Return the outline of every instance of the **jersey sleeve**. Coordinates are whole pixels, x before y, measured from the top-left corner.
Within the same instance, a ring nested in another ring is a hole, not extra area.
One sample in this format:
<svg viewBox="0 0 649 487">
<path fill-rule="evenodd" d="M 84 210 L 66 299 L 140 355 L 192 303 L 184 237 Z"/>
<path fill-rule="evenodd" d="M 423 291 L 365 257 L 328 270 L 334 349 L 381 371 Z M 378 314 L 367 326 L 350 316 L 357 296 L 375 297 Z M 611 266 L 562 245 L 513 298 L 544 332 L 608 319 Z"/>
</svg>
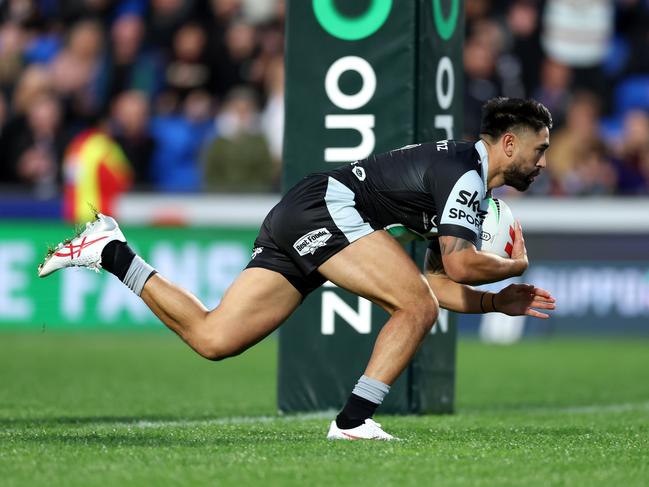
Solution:
<svg viewBox="0 0 649 487">
<path fill-rule="evenodd" d="M 487 213 L 487 202 L 485 193 L 484 182 L 476 170 L 463 164 L 449 160 L 441 172 L 437 170 L 437 174 L 431 175 L 430 185 L 438 216 L 438 235 L 458 237 L 469 241 L 477 246 L 479 241 L 482 224 Z"/>
</svg>

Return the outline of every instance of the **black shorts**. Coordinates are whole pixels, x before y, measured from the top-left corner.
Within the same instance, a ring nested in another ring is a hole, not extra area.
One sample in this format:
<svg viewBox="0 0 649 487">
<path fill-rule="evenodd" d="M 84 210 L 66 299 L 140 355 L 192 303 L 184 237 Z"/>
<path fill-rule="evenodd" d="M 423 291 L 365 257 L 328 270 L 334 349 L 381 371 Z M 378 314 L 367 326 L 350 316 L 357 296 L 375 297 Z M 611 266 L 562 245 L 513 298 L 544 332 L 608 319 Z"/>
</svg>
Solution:
<svg viewBox="0 0 649 487">
<path fill-rule="evenodd" d="M 349 188 L 332 177 L 322 174 L 315 174 L 306 177 L 288 192 L 266 217 L 255 242 L 251 260 L 246 268 L 260 267 L 281 273 L 304 297 L 327 280 L 316 270 L 320 265 L 354 241 L 373 232 L 375 228 L 363 217 L 355 207 L 355 195 Z"/>
</svg>

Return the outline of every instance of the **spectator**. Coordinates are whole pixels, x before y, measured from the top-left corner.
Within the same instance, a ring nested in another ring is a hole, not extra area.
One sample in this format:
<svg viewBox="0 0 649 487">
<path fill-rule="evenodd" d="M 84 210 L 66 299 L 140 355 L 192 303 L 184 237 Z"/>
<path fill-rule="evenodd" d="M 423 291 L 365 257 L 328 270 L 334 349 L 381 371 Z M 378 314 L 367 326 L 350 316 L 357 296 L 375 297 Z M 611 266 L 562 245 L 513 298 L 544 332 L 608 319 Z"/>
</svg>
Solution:
<svg viewBox="0 0 649 487">
<path fill-rule="evenodd" d="M 507 13 L 506 20 L 507 29 L 511 37 L 511 52 L 519 64 L 521 72 L 521 80 L 523 84 L 525 96 L 531 96 L 537 86 L 540 73 L 540 66 L 538 53 L 541 52 L 540 41 L 540 29 L 538 5 L 534 0 L 517 0 L 512 3 Z"/>
<path fill-rule="evenodd" d="M 173 40 L 173 49 L 170 61 L 166 69 L 165 78 L 165 91 L 176 100 L 177 104 L 181 104 L 189 92 L 196 90 L 208 90 L 212 88 L 213 82 L 212 70 L 207 53 L 207 36 L 202 26 L 197 23 L 186 23 L 176 33 Z"/>
<path fill-rule="evenodd" d="M 13 86 L 21 76 L 22 62 L 22 51 L 26 42 L 25 38 L 25 34 L 18 24 L 9 22 L 0 26 L 0 87 L 4 92 L 9 92 Z"/>
<path fill-rule="evenodd" d="M 118 144 L 105 132 L 95 128 L 91 128 L 80 133 L 71 141 L 65 152 L 65 157 L 63 165 L 65 175 L 63 189 L 63 210 L 64 216 L 68 221 L 81 222 L 91 220 L 94 216 L 93 207 L 102 213 L 113 214 L 116 198 L 130 187 L 132 180 L 132 172 L 130 166 Z"/>
<path fill-rule="evenodd" d="M 542 44 L 548 56 L 571 67 L 586 68 L 595 67 L 604 60 L 613 29 L 613 5 L 611 0 L 548 0 L 544 10 L 544 27 L 542 35 Z"/>
<path fill-rule="evenodd" d="M 172 42 L 175 32 L 191 17 L 195 2 L 194 0 L 151 0 L 150 5 L 150 14 L 148 20 L 149 29 L 148 36 L 149 44 L 158 46 L 166 52 L 171 51 Z"/>
<path fill-rule="evenodd" d="M 101 95 L 106 103 L 123 91 L 136 90 L 148 93 L 151 100 L 161 91 L 162 75 L 158 55 L 143 48 L 143 41 L 145 33 L 145 24 L 140 16 L 132 14 L 126 14 L 116 19 L 111 28 L 111 48 L 104 57 L 98 82 Z"/>
<path fill-rule="evenodd" d="M 0 9 L 3 19 L 22 25 L 27 25 L 35 23 L 39 21 L 39 7 L 36 0 L 8 0 L 1 3 L 0 5 Z"/>
<path fill-rule="evenodd" d="M 256 29 L 258 52 L 251 66 L 251 81 L 258 85 L 263 86 L 266 82 L 266 70 L 275 68 L 270 67 L 278 57 L 283 57 L 284 41 L 284 13 L 283 9 L 284 5 L 283 1 L 279 1 L 274 4 L 270 2 L 275 11 L 275 15 L 271 19 L 267 19 L 263 24 L 257 24 Z"/>
<path fill-rule="evenodd" d="M 617 172 L 618 184 L 617 193 L 627 195 L 646 194 L 649 189 L 649 114 L 640 110 L 634 110 L 627 113 L 624 119 L 623 139 L 615 148 L 614 164 Z"/>
<path fill-rule="evenodd" d="M 267 142 L 259 128 L 259 117 L 256 98 L 254 92 L 247 88 L 237 87 L 228 94 L 222 110 L 217 119 L 218 136 L 210 143 L 205 154 L 205 180 L 206 188 L 215 191 L 270 191 L 273 187 L 273 165 Z"/>
<path fill-rule="evenodd" d="M 212 99 L 207 92 L 195 91 L 188 95 L 183 106 L 182 114 L 171 113 L 156 117 L 152 120 L 151 129 L 156 145 L 152 161 L 152 172 L 154 184 L 157 190 L 174 192 L 185 191 L 198 191 L 201 187 L 201 180 L 199 159 L 201 150 L 204 142 L 212 130 Z"/>
<path fill-rule="evenodd" d="M 116 142 L 120 145 L 134 172 L 134 182 L 141 187 L 148 187 L 152 183 L 151 172 L 151 161 L 155 148 L 155 142 L 149 131 L 149 114 L 150 108 L 148 98 L 145 93 L 137 91 L 126 91 L 117 96 L 112 105 L 111 116 L 109 123 L 108 131 Z"/>
<path fill-rule="evenodd" d="M 502 81 L 498 76 L 496 69 L 496 64 L 499 46 L 483 40 L 478 34 L 466 40 L 463 57 L 466 77 L 465 82 L 465 96 L 464 100 L 465 120 L 464 134 L 466 138 L 475 137 L 479 129 L 480 120 L 479 116 L 481 108 L 485 101 L 502 94 Z"/>
<path fill-rule="evenodd" d="M 14 168 L 0 176 L 34 189 L 52 187 L 46 168 L 60 167 L 56 154 L 60 139 L 101 123 L 121 145 L 134 166 L 138 188 L 151 185 L 157 190 L 196 191 L 202 188 L 200 156 L 208 136 L 222 153 L 246 138 L 259 148 L 266 144 L 272 163 L 268 178 L 261 167 L 248 187 L 231 174 L 219 181 L 217 172 L 209 172 L 214 190 L 276 186 L 281 162 L 283 99 L 284 0 L 150 0 L 6 0 L 0 3 L 0 146 L 2 168 Z M 649 68 L 647 25 L 649 5 L 645 0 L 512 0 L 468 0 L 465 4 L 466 19 L 464 136 L 473 137 L 478 130 L 480 107 L 490 96 L 533 96 L 551 109 L 556 127 L 551 137 L 548 171 L 536 181 L 531 193 L 565 195 L 608 194 L 612 188 L 623 194 L 648 194 L 649 171 L 645 153 L 646 91 Z M 36 112 L 46 112 L 47 99 L 56 98 L 59 112 L 54 146 L 43 135 L 33 142 Z M 264 110 L 260 117 L 255 108 L 233 109 L 229 99 L 221 114 L 216 112 L 220 102 L 238 85 L 253 91 Z M 598 123 L 604 129 L 606 148 L 599 145 Z M 236 170 L 246 173 L 245 163 L 240 163 Z M 584 87 L 596 95 L 583 96 Z M 598 122 L 600 111 L 607 117 Z M 264 144 L 255 139 L 263 134 Z"/>
<path fill-rule="evenodd" d="M 607 195 L 614 194 L 617 184 L 617 175 L 604 144 L 595 142 L 585 147 L 573 166 L 566 174 L 562 182 L 563 193 L 572 196 Z"/>
<path fill-rule="evenodd" d="M 12 114 L 17 117 L 25 114 L 31 102 L 43 93 L 53 92 L 53 85 L 51 77 L 47 69 L 40 65 L 31 65 L 22 72 L 13 93 L 13 99 L 11 109 Z"/>
<path fill-rule="evenodd" d="M 100 66 L 101 55 L 104 45 L 104 31 L 102 25 L 96 21 L 84 20 L 74 25 L 69 34 L 66 46 L 53 61 L 51 68 L 52 79 L 56 90 L 64 102 L 68 119 L 75 122 L 79 125 L 83 125 L 96 121 L 105 102 L 97 91 L 97 82 Z"/>
<path fill-rule="evenodd" d="M 649 37 L 647 34 L 647 27 L 649 24 L 649 5 L 646 1 L 640 0 L 627 0 L 622 2 L 617 2 L 618 11 L 616 18 L 618 25 L 618 29 L 623 35 L 618 34 L 618 38 L 624 42 L 625 46 L 628 50 L 623 69 L 628 74 L 645 74 L 649 73 L 649 56 L 645 55 L 628 55 L 628 53 L 647 53 L 649 50 Z"/>
<path fill-rule="evenodd" d="M 58 191 L 57 181 L 60 176 L 60 162 L 65 142 L 62 124 L 62 117 L 60 105 L 58 99 L 50 93 L 41 93 L 36 96 L 28 107 L 25 116 L 14 119 L 3 133 L 0 145 L 3 154 L 1 171 L 4 181 L 16 182 L 30 189 L 35 196 L 45 198 L 54 196 Z"/>
<path fill-rule="evenodd" d="M 540 83 L 533 97 L 545 105 L 551 112 L 555 123 L 555 127 L 559 127 L 564 123 L 566 107 L 570 97 L 570 90 L 573 76 L 573 72 L 570 67 L 551 58 L 547 58 L 542 61 L 541 76 Z"/>
<path fill-rule="evenodd" d="M 226 28 L 224 40 L 224 45 L 216 51 L 213 65 L 217 67 L 215 74 L 215 91 L 220 100 L 236 86 L 251 82 L 254 56 L 257 48 L 255 31 L 252 25 L 248 24 L 241 20 L 237 20 Z"/>
<path fill-rule="evenodd" d="M 568 106 L 565 126 L 554 131 L 549 149 L 546 155 L 548 163 L 548 171 L 560 187 L 568 174 L 574 172 L 574 168 L 587 152 L 591 151 L 599 139 L 598 127 L 599 109 L 598 98 L 590 92 L 580 92 L 573 97 Z"/>
<path fill-rule="evenodd" d="M 612 0 L 548 0 L 544 10 L 542 44 L 547 56 L 573 69 L 575 73 L 575 86 L 604 94 L 607 88 L 601 65 L 605 58 L 612 37 L 614 22 L 613 4 Z"/>
<path fill-rule="evenodd" d="M 279 0 L 266 0 L 262 2 L 255 0 L 243 0 L 242 5 L 242 13 L 245 19 L 249 22 L 256 24 L 264 23 L 270 20 L 277 14 Z"/>
<path fill-rule="evenodd" d="M 472 34 L 472 29 L 475 22 L 486 18 L 490 12 L 491 6 L 491 0 L 466 0 L 465 5 L 465 15 L 467 23 L 467 32 L 469 36 Z"/>
</svg>

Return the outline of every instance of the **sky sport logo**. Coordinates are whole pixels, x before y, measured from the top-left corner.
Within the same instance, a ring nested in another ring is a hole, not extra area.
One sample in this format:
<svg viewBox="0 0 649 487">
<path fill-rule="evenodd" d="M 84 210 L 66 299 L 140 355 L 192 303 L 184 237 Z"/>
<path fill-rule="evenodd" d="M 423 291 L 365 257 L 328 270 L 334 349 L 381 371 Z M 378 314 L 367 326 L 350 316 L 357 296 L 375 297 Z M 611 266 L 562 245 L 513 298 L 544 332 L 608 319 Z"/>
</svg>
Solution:
<svg viewBox="0 0 649 487">
<path fill-rule="evenodd" d="M 300 256 L 304 256 L 310 253 L 313 255 L 318 248 L 325 246 L 327 241 L 332 237 L 331 233 L 325 228 L 320 228 L 304 235 L 295 242 L 293 246 Z"/>
<path fill-rule="evenodd" d="M 461 209 L 455 208 L 450 208 L 449 217 L 452 219 L 464 220 L 478 229 L 482 226 L 487 215 L 487 211 L 481 209 L 480 206 L 481 201 L 479 198 L 479 194 L 476 190 L 472 193 L 465 190 L 461 190 L 458 197 L 455 201 L 460 204 L 469 208 L 472 211 L 468 212 Z"/>
</svg>

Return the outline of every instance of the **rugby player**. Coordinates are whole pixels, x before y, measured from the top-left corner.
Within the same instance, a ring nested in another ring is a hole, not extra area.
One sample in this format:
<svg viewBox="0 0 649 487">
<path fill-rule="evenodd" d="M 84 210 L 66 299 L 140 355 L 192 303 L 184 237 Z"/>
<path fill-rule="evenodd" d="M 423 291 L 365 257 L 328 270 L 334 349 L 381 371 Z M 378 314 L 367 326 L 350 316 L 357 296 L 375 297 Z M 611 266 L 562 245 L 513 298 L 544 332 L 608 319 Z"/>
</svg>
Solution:
<svg viewBox="0 0 649 487">
<path fill-rule="evenodd" d="M 108 270 L 138 295 L 161 321 L 204 358 L 218 360 L 237 355 L 269 335 L 300 305 L 306 295 L 328 280 L 383 307 L 391 316 L 377 337 L 369 363 L 339 415 L 330 423 L 328 439 L 394 439 L 371 417 L 436 321 L 440 306 L 453 311 L 467 313 L 497 312 L 547 318 L 546 310 L 554 309 L 554 300 L 548 291 L 524 284 L 513 284 L 494 294 L 473 289 L 470 284 L 494 282 L 522 274 L 529 267 L 521 225 L 516 224 L 512 256 L 508 259 L 478 250 L 479 237 L 490 191 L 505 184 L 524 192 L 546 165 L 545 157 L 552 121 L 549 110 L 534 100 L 499 98 L 488 101 L 484 108 L 479 142 L 445 141 L 417 144 L 377 155 L 326 172 L 309 175 L 287 192 L 266 217 L 254 245 L 251 261 L 225 293 L 219 306 L 209 311 L 196 297 L 165 279 L 131 249 L 114 219 L 100 214 L 80 235 L 51 251 L 39 268 L 41 278 L 61 268 L 76 266 Z M 431 240 L 423 274 L 393 235 L 405 234 Z"/>
</svg>

